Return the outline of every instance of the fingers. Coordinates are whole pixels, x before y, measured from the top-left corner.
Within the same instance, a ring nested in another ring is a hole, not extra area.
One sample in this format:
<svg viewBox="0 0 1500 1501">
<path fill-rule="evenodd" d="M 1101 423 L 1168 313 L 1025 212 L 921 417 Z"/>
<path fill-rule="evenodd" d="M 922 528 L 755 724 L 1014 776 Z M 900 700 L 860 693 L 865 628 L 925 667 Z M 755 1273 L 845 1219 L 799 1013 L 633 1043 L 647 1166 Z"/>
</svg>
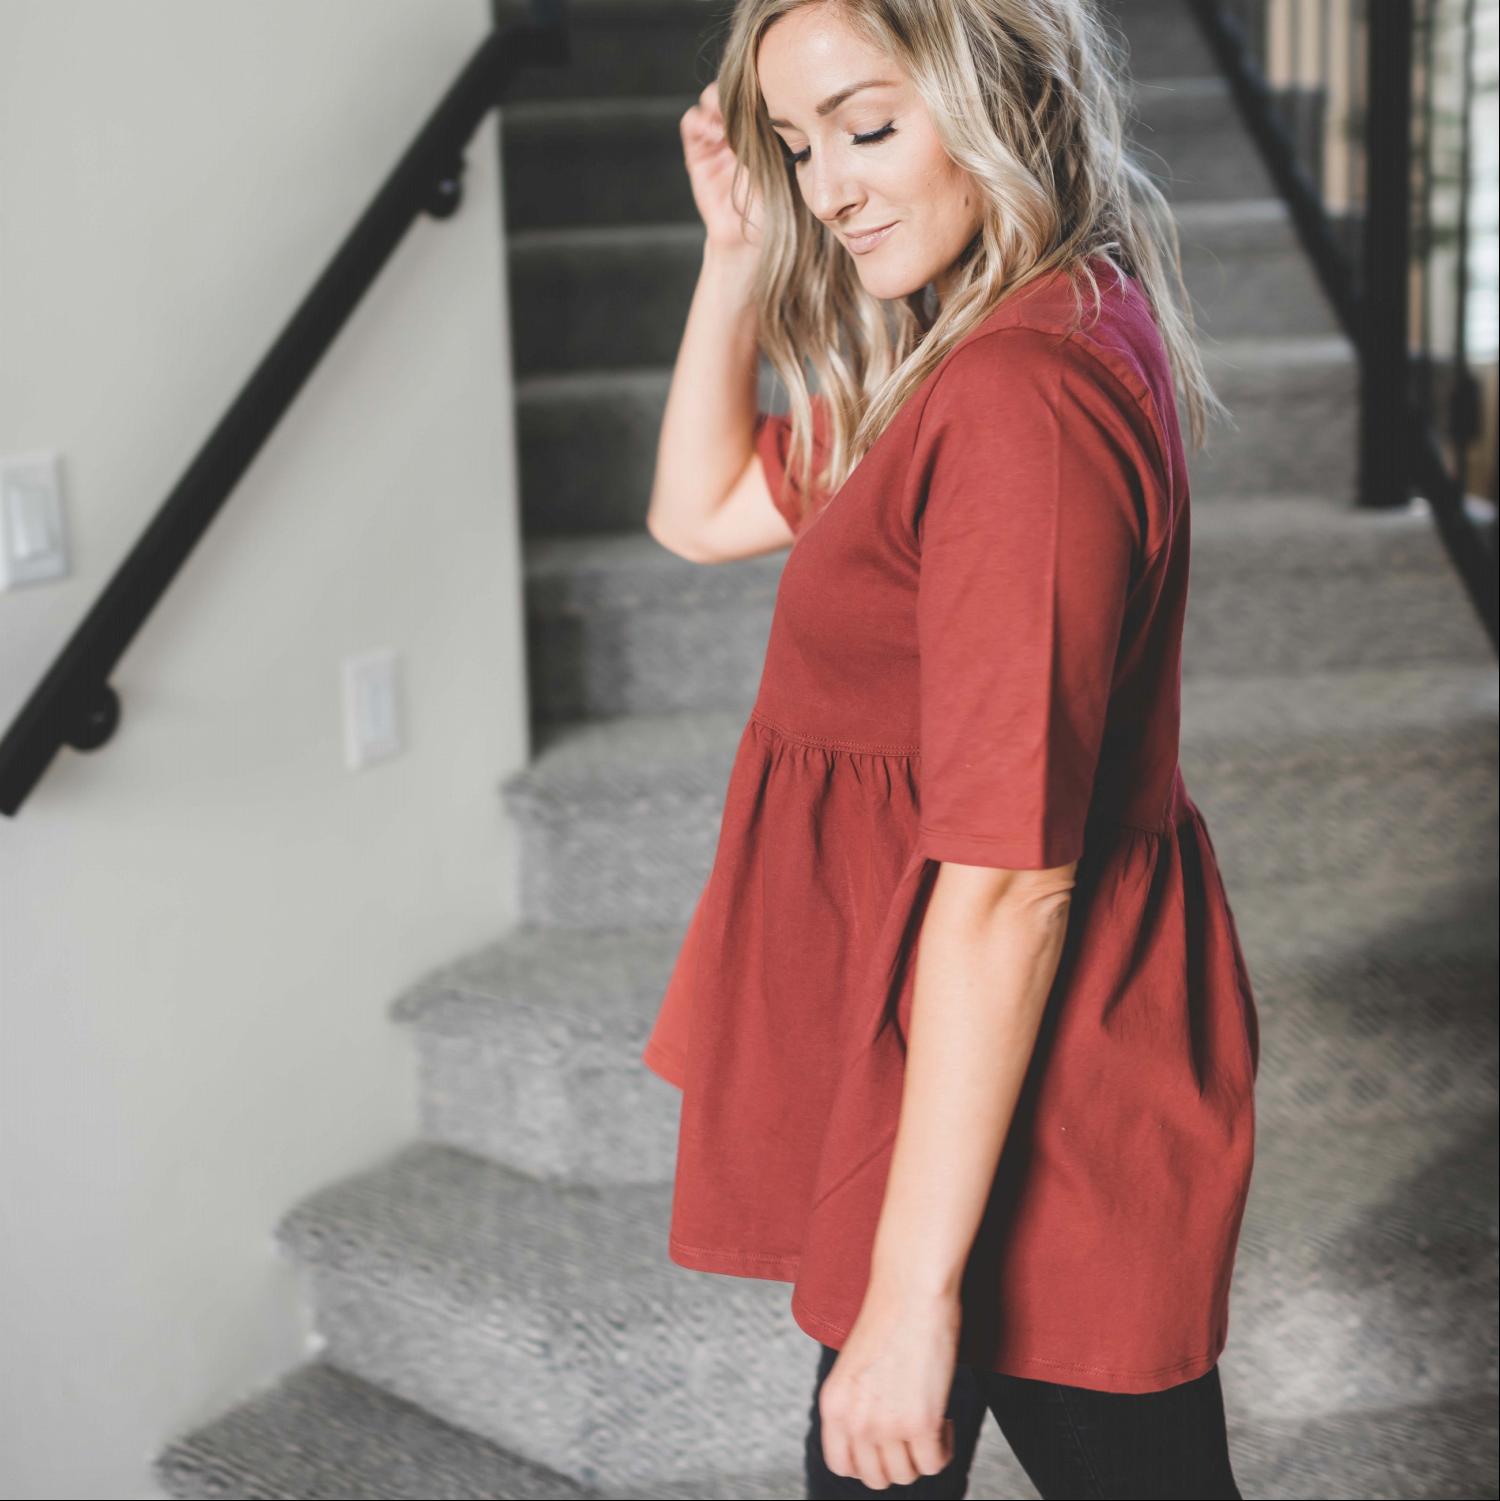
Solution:
<svg viewBox="0 0 1500 1501">
<path fill-rule="evenodd" d="M 833 1474 L 857 1480 L 866 1487 L 883 1489 L 893 1484 L 911 1485 L 921 1477 L 939 1474 L 951 1464 L 953 1449 L 953 1421 L 946 1418 L 930 1434 L 912 1440 L 890 1439 L 880 1440 L 855 1434 L 840 1422 L 825 1422 L 822 1426 L 822 1441 L 825 1465 Z"/>
<path fill-rule="evenodd" d="M 947 1468 L 952 1463 L 954 1448 L 954 1420 L 945 1417 L 939 1426 L 929 1434 L 909 1440 L 907 1446 L 913 1463 L 920 1473 L 928 1475 L 936 1474 Z"/>
<path fill-rule="evenodd" d="M 927 1468 L 916 1461 L 912 1445 L 899 1441 L 881 1443 L 851 1442 L 843 1446 L 831 1445 L 825 1435 L 824 1458 L 827 1468 L 834 1474 L 856 1479 L 868 1488 L 883 1489 L 893 1484 L 911 1485 L 923 1476 L 936 1475 L 947 1467 L 947 1460 Z M 835 1459 L 835 1453 L 842 1454 L 841 1458 Z"/>
<path fill-rule="evenodd" d="M 724 124 L 718 98 L 717 83 L 713 80 L 700 93 L 697 102 L 684 113 L 684 122 L 691 122 L 695 131 L 710 135 L 716 133 L 722 139 Z"/>
<path fill-rule="evenodd" d="M 851 1444 L 851 1453 L 855 1468 L 853 1476 L 869 1489 L 884 1489 L 892 1483 L 885 1467 L 884 1452 L 881 1446 L 857 1441 Z"/>
<path fill-rule="evenodd" d="M 723 144 L 725 138 L 722 116 L 715 111 L 710 114 L 699 105 L 693 105 L 685 112 L 680 121 L 680 129 L 685 147 L 711 150 Z"/>
<path fill-rule="evenodd" d="M 889 1484 L 910 1485 L 918 1479 L 920 1472 L 912 1456 L 910 1445 L 904 1442 L 896 1441 L 881 1446 L 878 1455 Z"/>
<path fill-rule="evenodd" d="M 825 1464 L 833 1474 L 845 1477 L 853 1476 L 856 1470 L 851 1442 L 845 1426 L 840 1422 L 834 1421 L 825 1410 L 820 1417 L 821 1439 Z"/>
<path fill-rule="evenodd" d="M 832 1474 L 856 1480 L 871 1490 L 914 1485 L 921 1477 L 941 1474 L 952 1466 L 955 1448 L 955 1420 L 944 1410 L 951 1385 L 924 1391 L 880 1386 L 879 1374 L 862 1367 L 856 1372 L 843 1370 L 843 1352 L 819 1389 L 817 1405 L 824 1464 Z"/>
</svg>

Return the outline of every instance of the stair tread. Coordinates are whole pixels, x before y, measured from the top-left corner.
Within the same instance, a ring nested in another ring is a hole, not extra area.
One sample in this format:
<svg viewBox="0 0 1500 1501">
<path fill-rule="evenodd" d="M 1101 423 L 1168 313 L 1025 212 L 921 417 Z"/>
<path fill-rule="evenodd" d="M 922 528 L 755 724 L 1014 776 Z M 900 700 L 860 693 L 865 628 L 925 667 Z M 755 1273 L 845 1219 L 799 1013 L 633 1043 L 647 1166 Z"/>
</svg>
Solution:
<svg viewBox="0 0 1500 1501">
<path fill-rule="evenodd" d="M 1231 1362 L 1226 1362 L 1232 1459 L 1243 1494 L 1263 1496 L 1319 1496 L 1331 1501 L 1355 1501 L 1359 1498 L 1401 1498 L 1405 1501 L 1442 1501 L 1455 1496 L 1495 1496 L 1494 1455 L 1500 1418 L 1492 1385 L 1431 1400 L 1416 1400 L 1401 1406 L 1356 1406 L 1295 1418 L 1248 1420 L 1240 1415 Z"/>
<path fill-rule="evenodd" d="M 502 1033 L 514 1026 L 516 1009 L 529 1010 L 551 1022 L 577 1027 L 628 1014 L 638 1006 L 660 1002 L 664 973 L 681 945 L 684 930 L 679 923 L 624 928 L 562 929 L 521 925 L 426 972 L 392 1001 L 389 1012 L 394 1021 L 468 1030 L 490 1026 Z"/>
<path fill-rule="evenodd" d="M 276 1242 L 302 1262 L 369 1280 L 448 1317 L 483 1320 L 504 1338 L 542 1339 L 606 1309 L 626 1310 L 645 1297 L 664 1297 L 678 1305 L 722 1280 L 708 1274 L 686 1278 L 666 1254 L 672 1185 L 665 1183 L 581 1184 L 532 1176 L 488 1158 L 440 1144 L 418 1141 L 400 1145 L 376 1164 L 312 1192 L 283 1216 L 276 1226 Z M 1248 1279 L 1273 1273 L 1278 1287 L 1303 1289 L 1337 1270 L 1340 1280 L 1371 1273 L 1398 1254 L 1413 1268 L 1431 1254 L 1433 1277 L 1481 1277 L 1499 1235 L 1493 1186 L 1498 1172 L 1496 1114 L 1493 1108 L 1417 1117 L 1373 1117 L 1356 1130 L 1314 1118 L 1261 1121 L 1242 1242 Z"/>
<path fill-rule="evenodd" d="M 1207 366 L 1215 367 L 1214 384 L 1226 384 L 1240 368 L 1254 373 L 1305 370 L 1324 373 L 1328 368 L 1353 369 L 1358 358 L 1348 338 L 1336 332 L 1274 336 L 1258 335 L 1204 338 L 1200 352 Z M 673 372 L 670 363 L 638 362 L 624 365 L 592 365 L 575 368 L 518 373 L 514 384 L 518 404 L 539 400 L 605 399 L 622 394 L 664 394 Z"/>
<path fill-rule="evenodd" d="M 1379 996 L 1383 1008 L 1402 995 L 1410 1001 L 1410 1025 L 1419 1031 L 1435 1019 L 1406 979 L 1393 980 L 1401 971 L 1426 972 L 1433 980 L 1434 999 L 1442 999 L 1441 979 L 1458 971 L 1474 979 L 1489 976 L 1500 949 L 1500 932 L 1492 920 L 1497 890 L 1494 872 L 1479 871 L 1438 881 L 1424 875 L 1405 883 L 1363 880 L 1357 871 L 1333 894 L 1323 882 L 1290 882 L 1236 892 L 1234 910 L 1257 990 L 1271 985 L 1323 996 L 1357 972 L 1367 1001 L 1387 986 L 1393 994 Z M 520 925 L 431 968 L 400 992 L 389 1008 L 393 1020 L 407 1025 L 444 1017 L 482 1028 L 487 1016 L 502 1031 L 513 1026 L 516 1007 L 575 1025 L 625 1013 L 639 1000 L 653 1008 L 660 1001 L 663 972 L 680 949 L 685 927 L 676 922 L 621 928 L 555 928 Z"/>
<path fill-rule="evenodd" d="M 509 1452 L 474 1433 L 444 1421 L 423 1408 L 324 1361 L 314 1360 L 301 1364 L 201 1426 L 167 1444 L 152 1462 L 156 1480 L 170 1496 L 281 1496 L 307 1498 L 391 1498 L 396 1501 L 467 1501 L 471 1498 L 585 1498 L 597 1495 L 556 1471 Z"/>
<path fill-rule="evenodd" d="M 704 236 L 701 222 L 695 219 L 662 219 L 642 221 L 530 226 L 512 231 L 506 242 L 511 255 L 554 253 L 560 250 L 597 250 L 605 255 L 620 249 L 651 248 L 666 245 L 697 247 Z M 1216 229 L 1292 228 L 1292 219 L 1284 201 L 1276 197 L 1249 196 L 1222 200 L 1188 200 L 1173 208 L 1180 227 L 1190 235 Z M 644 114 L 640 100 L 616 101 L 628 114 L 638 117 Z"/>
<path fill-rule="evenodd" d="M 336 1180 L 305 1197 L 277 1222 L 276 1243 L 305 1263 L 382 1281 L 405 1297 L 456 1317 L 486 1319 L 508 1338 L 542 1336 L 548 1314 L 627 1304 L 653 1285 L 658 1293 L 682 1289 L 666 1250 L 672 1186 L 663 1183 L 583 1184 L 531 1176 L 499 1162 L 448 1146 L 419 1140 L 401 1144 L 371 1167 Z M 527 1288 L 547 1287 L 547 1303 L 527 1298 Z M 513 1318 L 496 1319 L 501 1307 Z"/>
<path fill-rule="evenodd" d="M 528 126 L 595 118 L 613 124 L 642 119 L 675 121 L 698 99 L 695 91 L 685 90 L 665 93 L 646 93 L 631 95 L 519 99 L 505 102 L 501 108 L 507 122 L 515 121 Z M 1170 76 L 1158 79 L 1148 77 L 1129 80 L 1138 102 L 1148 107 L 1161 98 L 1203 101 L 1227 107 L 1232 101 L 1226 81 L 1216 76 Z"/>
<path fill-rule="evenodd" d="M 1413 736 L 1434 746 L 1453 745 L 1454 731 L 1492 732 L 1498 710 L 1496 665 L 1479 661 L 1183 680 L 1181 745 L 1184 763 L 1207 754 L 1260 763 L 1281 759 L 1294 743 L 1379 753 L 1371 744 L 1378 735 Z M 539 731 L 533 760 L 504 779 L 502 787 L 511 799 L 577 802 L 598 795 L 611 799 L 722 796 L 726 767 L 745 725 L 747 712 L 736 707 L 626 714 L 612 718 L 551 722 Z"/>
<path fill-rule="evenodd" d="M 1465 878 L 1392 880 L 1355 871 L 1334 890 L 1324 881 L 1246 884 L 1235 891 L 1234 913 L 1261 1015 L 1260 1110 L 1266 1120 L 1311 1114 L 1352 1127 L 1372 1117 L 1417 1117 L 1492 1102 L 1497 1084 L 1497 883 L 1492 870 Z M 396 1000 L 392 1018 L 419 1031 L 462 1040 L 461 1046 L 503 1048 L 516 1057 L 546 1059 L 562 1092 L 570 1069 L 580 1070 L 581 1087 L 598 1092 L 601 1079 L 638 1066 L 683 937 L 682 924 L 623 931 L 606 929 L 517 929 L 431 970 Z"/>
<path fill-rule="evenodd" d="M 561 250 L 595 250 L 605 255 L 624 249 L 652 250 L 663 246 L 698 247 L 703 239 L 703 227 L 698 220 L 663 220 L 640 223 L 620 222 L 578 225 L 542 226 L 513 231 L 507 238 L 508 253 L 513 257 L 529 254 L 554 254 Z"/>
<path fill-rule="evenodd" d="M 1500 935 L 1493 920 L 1498 887 L 1492 871 L 1443 880 L 1368 878 L 1357 872 L 1333 889 L 1325 882 L 1252 883 L 1235 892 L 1234 910 L 1261 1016 L 1260 1112 L 1267 1121 L 1309 1114 L 1352 1128 L 1371 1118 L 1414 1118 L 1492 1101 L 1497 1080 L 1496 975 Z M 595 1092 L 617 1071 L 637 1068 L 684 934 L 681 924 L 635 930 L 517 929 L 434 969 L 402 993 L 392 1010 L 395 1020 L 426 1033 L 461 1039 L 464 1047 L 498 1046 L 520 1056 L 552 1059 L 561 1080 L 576 1066 Z"/>
<path fill-rule="evenodd" d="M 1191 515 L 1194 579 L 1221 561 L 1251 567 L 1244 550 L 1256 547 L 1274 552 L 1276 565 L 1300 572 L 1324 574 L 1331 568 L 1367 567 L 1376 558 L 1382 567 L 1419 565 L 1449 575 L 1452 569 L 1425 501 L 1415 500 L 1407 506 L 1381 510 L 1362 508 L 1324 494 L 1281 494 L 1243 497 L 1243 504 L 1199 507 Z M 651 571 L 674 585 L 703 576 L 728 575 L 743 577 L 750 571 L 778 575 L 785 558 L 785 551 L 713 565 L 694 564 L 665 548 L 642 527 L 585 533 L 528 534 L 524 542 L 524 566 L 529 583 L 545 585 L 584 580 L 594 589 L 621 572 Z"/>
<path fill-rule="evenodd" d="M 734 569 L 737 563 L 769 564 L 778 567 L 785 554 L 768 554 L 763 557 L 740 559 L 721 565 L 698 565 L 689 563 L 660 544 L 643 526 L 586 533 L 561 532 L 546 534 L 530 534 L 523 540 L 524 560 L 528 579 L 544 579 L 561 573 L 587 569 L 597 572 L 628 566 L 633 568 L 654 566 L 665 572 L 716 573 Z"/>
<path fill-rule="evenodd" d="M 1238 369 L 1284 372 L 1300 368 L 1318 370 L 1328 367 L 1357 368 L 1357 353 L 1349 340 L 1340 333 L 1299 335 L 1252 335 L 1205 339 L 1200 351 L 1206 367 L 1213 368 L 1215 383 L 1223 383 L 1228 372 Z"/>
<path fill-rule="evenodd" d="M 311 1361 L 291 1370 L 268 1390 L 254 1394 L 167 1446 L 154 1462 L 155 1477 L 169 1496 L 270 1495 L 440 1501 L 485 1501 L 489 1498 L 587 1498 L 599 1494 L 325 1362 Z M 1230 1443 L 1238 1480 L 1245 1494 L 1432 1498 L 1495 1493 L 1481 1456 L 1493 1452 L 1500 1423 L 1493 1391 L 1486 1388 L 1392 1408 L 1324 1412 L 1303 1420 L 1244 1416 L 1235 1401 L 1233 1363 L 1226 1362 L 1231 1414 Z M 607 1488 L 619 1501 L 775 1497 L 801 1493 L 798 1472 L 760 1476 L 730 1475 Z M 992 1421 L 982 1428 L 969 1493 L 977 1501 L 1014 1493 L 1018 1468 Z"/>
</svg>

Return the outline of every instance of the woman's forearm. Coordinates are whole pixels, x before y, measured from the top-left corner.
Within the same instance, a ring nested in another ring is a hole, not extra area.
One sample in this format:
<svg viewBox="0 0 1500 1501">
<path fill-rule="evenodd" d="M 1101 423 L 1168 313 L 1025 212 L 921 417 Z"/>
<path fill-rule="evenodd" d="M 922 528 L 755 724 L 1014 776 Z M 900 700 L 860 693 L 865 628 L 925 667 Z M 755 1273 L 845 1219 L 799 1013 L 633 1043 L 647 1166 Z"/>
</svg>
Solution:
<svg viewBox="0 0 1500 1501">
<path fill-rule="evenodd" d="M 649 532 L 669 547 L 675 538 L 690 537 L 716 510 L 750 461 L 757 404 L 758 351 L 753 290 L 758 251 L 723 249 L 706 243 L 700 273 L 673 370 L 659 438 L 654 481 L 646 518 Z"/>
<path fill-rule="evenodd" d="M 1074 866 L 1048 871 L 988 872 L 944 865 L 932 891 L 919 936 L 900 1119 L 871 1264 L 871 1285 L 886 1294 L 942 1299 L 955 1297 L 991 1188 L 1062 950 L 1067 925 Z"/>
</svg>

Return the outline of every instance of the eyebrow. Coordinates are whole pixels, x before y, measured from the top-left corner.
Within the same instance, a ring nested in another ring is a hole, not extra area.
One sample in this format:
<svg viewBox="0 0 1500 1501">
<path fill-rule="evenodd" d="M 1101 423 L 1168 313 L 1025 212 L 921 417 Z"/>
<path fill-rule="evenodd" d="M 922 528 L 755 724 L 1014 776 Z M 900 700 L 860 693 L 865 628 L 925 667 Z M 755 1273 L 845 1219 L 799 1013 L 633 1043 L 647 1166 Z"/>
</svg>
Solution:
<svg viewBox="0 0 1500 1501">
<path fill-rule="evenodd" d="M 820 117 L 825 117 L 836 109 L 853 94 L 863 89 L 875 87 L 896 87 L 896 81 L 883 79 L 871 79 L 849 85 L 833 94 L 816 106 L 816 114 Z M 772 118 L 767 122 L 775 127 L 794 128 L 788 121 Z"/>
</svg>

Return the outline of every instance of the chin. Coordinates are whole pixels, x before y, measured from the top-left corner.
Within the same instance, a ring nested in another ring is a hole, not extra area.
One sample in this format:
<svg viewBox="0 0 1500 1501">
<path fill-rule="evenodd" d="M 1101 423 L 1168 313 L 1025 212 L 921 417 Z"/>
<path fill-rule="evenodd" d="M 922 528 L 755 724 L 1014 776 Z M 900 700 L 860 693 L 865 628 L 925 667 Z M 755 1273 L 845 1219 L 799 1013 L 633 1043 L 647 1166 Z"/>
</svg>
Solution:
<svg viewBox="0 0 1500 1501">
<path fill-rule="evenodd" d="M 868 270 L 861 270 L 860 277 L 863 287 L 870 295 L 883 300 L 895 300 L 920 291 L 932 277 L 902 271 L 898 269 L 884 270 L 872 267 Z"/>
</svg>

